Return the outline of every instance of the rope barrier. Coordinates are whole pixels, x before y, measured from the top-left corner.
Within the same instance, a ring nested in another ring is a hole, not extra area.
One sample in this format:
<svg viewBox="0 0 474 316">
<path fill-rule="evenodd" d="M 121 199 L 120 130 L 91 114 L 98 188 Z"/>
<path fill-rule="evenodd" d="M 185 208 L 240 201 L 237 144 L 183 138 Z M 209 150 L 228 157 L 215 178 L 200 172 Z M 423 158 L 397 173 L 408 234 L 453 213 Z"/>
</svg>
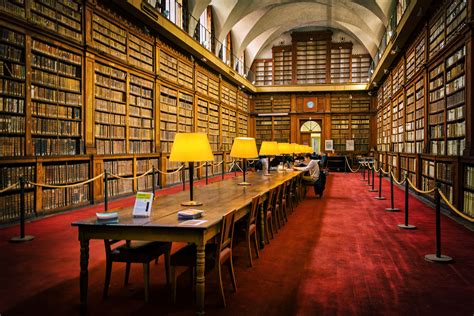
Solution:
<svg viewBox="0 0 474 316">
<path fill-rule="evenodd" d="M 405 174 L 403 178 L 403 179 L 399 181 L 398 181 L 393 173 L 393 171 L 390 171 L 390 173 L 393 179 L 398 185 L 402 185 L 405 181 L 407 178 Z"/>
<path fill-rule="evenodd" d="M 421 194 L 428 194 L 433 192 L 437 189 L 435 188 L 428 190 L 424 191 L 417 188 L 416 187 L 411 181 L 408 177 L 406 179 L 410 185 L 413 189 L 415 191 Z"/>
<path fill-rule="evenodd" d="M 138 179 L 143 177 L 147 175 L 153 171 L 153 168 L 150 169 L 141 175 L 133 177 L 121 177 L 121 176 L 110 173 L 108 175 L 113 178 L 123 179 L 125 180 L 129 180 Z"/>
<path fill-rule="evenodd" d="M 358 170 L 353 170 L 349 164 L 347 157 L 348 156 L 345 156 L 345 160 L 348 167 L 351 172 L 354 173 L 358 172 L 360 170 L 362 163 L 360 163 L 358 168 L 356 169 Z"/>
<path fill-rule="evenodd" d="M 389 175 L 390 172 L 391 174 L 391 171 L 385 171 L 381 166 L 380 170 L 381 170 L 383 174 L 388 175 Z"/>
<path fill-rule="evenodd" d="M 223 160 L 218 163 L 213 164 L 215 163 L 212 163 L 212 165 L 216 167 L 220 165 L 225 161 Z"/>
<path fill-rule="evenodd" d="M 60 185 L 56 185 L 42 184 L 31 182 L 32 181 L 27 181 L 27 183 L 36 186 L 50 188 L 68 188 L 82 185 L 96 180 L 105 175 L 102 173 L 97 176 L 91 179 L 85 180 L 85 181 L 73 184 Z"/>
<path fill-rule="evenodd" d="M 171 172 L 167 172 L 161 171 L 158 169 L 157 170 L 158 173 L 163 174 L 172 174 L 176 173 L 180 171 L 184 168 L 184 165 L 181 165 L 179 168 Z"/>
<path fill-rule="evenodd" d="M 204 163 L 197 167 L 195 167 L 196 170 L 201 168 L 207 164 L 207 162 Z"/>
<path fill-rule="evenodd" d="M 453 205 L 440 189 L 438 189 L 438 191 L 441 197 L 450 208 L 456 213 L 463 218 L 469 221 L 470 222 L 474 222 L 474 218 L 472 218 L 460 211 Z"/>
<path fill-rule="evenodd" d="M 17 182 L 13 184 L 1 190 L 0 189 L 0 193 L 3 193 L 12 189 L 19 185 L 19 182 Z"/>
</svg>

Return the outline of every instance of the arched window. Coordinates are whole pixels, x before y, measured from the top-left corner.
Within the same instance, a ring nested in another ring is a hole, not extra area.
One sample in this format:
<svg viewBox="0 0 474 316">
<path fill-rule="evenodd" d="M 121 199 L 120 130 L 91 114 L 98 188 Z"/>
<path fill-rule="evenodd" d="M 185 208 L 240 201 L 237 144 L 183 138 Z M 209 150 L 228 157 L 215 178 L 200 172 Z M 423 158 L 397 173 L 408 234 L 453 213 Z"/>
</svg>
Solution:
<svg viewBox="0 0 474 316">
<path fill-rule="evenodd" d="M 309 120 L 302 124 L 301 129 L 300 127 L 300 132 L 321 132 L 321 126 L 315 121 Z"/>
</svg>

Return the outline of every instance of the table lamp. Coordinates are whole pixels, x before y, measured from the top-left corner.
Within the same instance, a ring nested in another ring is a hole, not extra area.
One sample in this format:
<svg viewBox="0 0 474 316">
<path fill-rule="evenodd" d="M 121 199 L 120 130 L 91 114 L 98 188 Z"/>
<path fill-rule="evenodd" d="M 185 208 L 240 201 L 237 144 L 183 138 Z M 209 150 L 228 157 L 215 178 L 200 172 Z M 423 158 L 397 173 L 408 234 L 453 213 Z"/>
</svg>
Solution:
<svg viewBox="0 0 474 316">
<path fill-rule="evenodd" d="M 264 155 L 268 157 L 273 156 L 279 155 L 280 153 L 278 149 L 278 145 L 276 141 L 263 141 L 261 145 L 259 155 L 263 156 Z M 268 168 L 264 174 L 268 176 L 271 175 L 270 172 L 270 163 L 268 163 Z"/>
<path fill-rule="evenodd" d="M 234 140 L 230 154 L 231 157 L 239 158 L 243 158 L 243 182 L 239 183 L 239 185 L 251 185 L 245 180 L 246 174 L 246 159 L 258 158 L 258 154 L 256 145 L 255 138 L 245 137 L 238 137 L 234 139 Z"/>
<path fill-rule="evenodd" d="M 193 201 L 193 194 L 194 162 L 212 161 L 214 159 L 212 151 L 206 134 L 202 133 L 177 133 L 172 146 L 169 160 L 179 162 L 189 162 L 189 168 L 190 196 L 190 201 L 181 203 L 184 206 L 195 206 L 202 205 L 202 202 Z"/>
</svg>

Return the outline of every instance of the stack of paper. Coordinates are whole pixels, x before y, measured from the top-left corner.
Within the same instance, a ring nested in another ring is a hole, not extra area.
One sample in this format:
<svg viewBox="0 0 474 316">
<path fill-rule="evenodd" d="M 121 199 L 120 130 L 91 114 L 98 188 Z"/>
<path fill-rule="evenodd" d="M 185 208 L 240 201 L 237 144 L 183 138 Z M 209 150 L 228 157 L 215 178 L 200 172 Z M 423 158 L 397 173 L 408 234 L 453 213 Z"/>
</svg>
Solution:
<svg viewBox="0 0 474 316">
<path fill-rule="evenodd" d="M 178 211 L 178 219 L 193 219 L 200 218 L 202 215 L 204 211 L 203 210 L 191 209 L 188 209 L 184 210 Z"/>
</svg>

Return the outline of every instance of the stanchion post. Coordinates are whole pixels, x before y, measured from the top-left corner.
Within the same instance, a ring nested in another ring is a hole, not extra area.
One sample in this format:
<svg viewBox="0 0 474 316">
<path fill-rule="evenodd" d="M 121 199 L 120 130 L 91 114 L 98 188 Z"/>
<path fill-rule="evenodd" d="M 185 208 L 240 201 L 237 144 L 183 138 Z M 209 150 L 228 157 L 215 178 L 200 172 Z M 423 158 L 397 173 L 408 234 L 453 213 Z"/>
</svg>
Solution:
<svg viewBox="0 0 474 316">
<path fill-rule="evenodd" d="M 381 200 L 385 200 L 386 198 L 382 196 L 382 168 L 380 168 L 379 173 L 379 195 L 374 199 Z"/>
<path fill-rule="evenodd" d="M 155 199 L 155 187 L 156 183 L 155 180 L 156 182 L 155 173 L 155 168 L 156 167 L 152 166 L 152 185 L 153 199 Z"/>
<path fill-rule="evenodd" d="M 435 182 L 435 189 L 434 194 L 435 192 L 436 214 L 436 254 L 431 254 L 425 255 L 425 260 L 432 262 L 436 262 L 445 263 L 450 262 L 453 260 L 451 257 L 441 254 L 441 232 L 440 221 L 441 217 L 440 215 L 441 207 L 440 203 L 441 203 L 440 199 L 441 199 L 439 191 L 440 190 L 440 186 L 439 182 Z"/>
<path fill-rule="evenodd" d="M 399 208 L 395 208 L 394 205 L 394 198 L 393 181 L 393 176 L 391 170 L 390 171 L 390 188 L 391 202 L 391 206 L 390 208 L 386 208 L 385 211 L 395 212 L 399 212 L 400 210 Z"/>
<path fill-rule="evenodd" d="M 222 172 L 221 171 L 221 176 L 222 180 L 224 180 L 225 172 L 225 161 L 222 161 L 222 162 L 221 166 L 222 165 L 221 170 Z"/>
<path fill-rule="evenodd" d="M 375 169 L 375 163 L 372 169 L 371 175 L 372 177 L 372 182 L 371 184 L 372 188 L 368 191 L 371 192 L 377 192 L 377 191 L 374 187 L 375 170 Z"/>
<path fill-rule="evenodd" d="M 26 182 L 24 177 L 22 175 L 19 179 L 20 185 L 20 236 L 14 237 L 13 237 L 9 240 L 16 243 L 21 242 L 30 241 L 34 239 L 34 236 L 29 235 L 25 235 L 25 211 L 26 213 L 25 206 L 25 186 Z"/>
<path fill-rule="evenodd" d="M 206 171 L 205 172 L 206 181 L 206 185 L 208 185 L 208 166 L 209 168 L 208 162 L 205 162 Z"/>
<path fill-rule="evenodd" d="M 186 175 L 185 172 L 185 164 L 183 163 L 182 167 L 183 165 L 183 167 L 181 171 L 182 177 L 183 191 L 185 191 L 186 182 L 185 175 Z"/>
<path fill-rule="evenodd" d="M 405 183 L 405 223 L 403 224 L 398 224 L 398 227 L 404 229 L 416 229 L 416 226 L 412 225 L 409 225 L 409 183 L 406 179 Z M 405 176 L 407 180 L 408 178 L 408 174 L 409 173 L 405 172 Z"/>
<path fill-rule="evenodd" d="M 365 182 L 365 173 L 366 167 L 362 162 L 361 166 L 362 172 L 362 177 L 364 178 L 361 180 Z"/>
<path fill-rule="evenodd" d="M 368 170 L 367 171 L 367 184 L 368 186 L 372 185 L 370 183 L 370 176 L 371 172 L 370 165 L 368 162 L 367 166 Z"/>
<path fill-rule="evenodd" d="M 105 211 L 108 211 L 108 172 L 106 168 L 104 171 L 104 205 Z"/>
</svg>

